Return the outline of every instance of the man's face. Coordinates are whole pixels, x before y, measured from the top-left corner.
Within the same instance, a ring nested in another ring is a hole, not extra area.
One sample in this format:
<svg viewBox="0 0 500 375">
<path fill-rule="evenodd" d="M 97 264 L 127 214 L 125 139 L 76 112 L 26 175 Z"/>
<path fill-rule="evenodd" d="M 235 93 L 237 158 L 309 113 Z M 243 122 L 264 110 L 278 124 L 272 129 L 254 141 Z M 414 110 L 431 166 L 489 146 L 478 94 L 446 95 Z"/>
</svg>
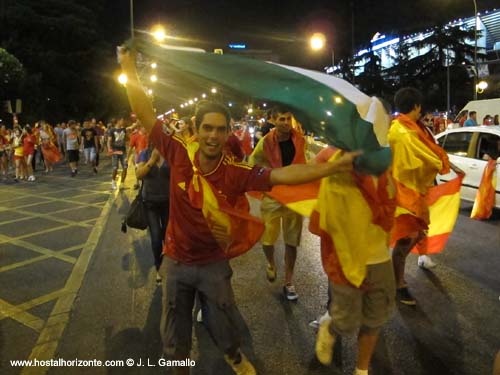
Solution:
<svg viewBox="0 0 500 375">
<path fill-rule="evenodd" d="M 125 119 L 121 118 L 117 120 L 116 124 L 116 128 L 120 128 L 124 127 L 124 120 Z"/>
<path fill-rule="evenodd" d="M 477 113 L 474 113 L 470 115 L 471 118 L 475 120 L 476 120 L 477 116 Z"/>
<path fill-rule="evenodd" d="M 200 151 L 207 159 L 215 159 L 220 157 L 228 137 L 228 126 L 226 118 L 223 114 L 214 112 L 205 114 L 198 129 L 197 128 Z"/>
<path fill-rule="evenodd" d="M 274 123 L 276 130 L 280 133 L 288 133 L 291 131 L 292 127 L 292 114 L 291 112 L 288 112 L 284 113 L 278 113 L 276 117 L 274 119 Z"/>
</svg>

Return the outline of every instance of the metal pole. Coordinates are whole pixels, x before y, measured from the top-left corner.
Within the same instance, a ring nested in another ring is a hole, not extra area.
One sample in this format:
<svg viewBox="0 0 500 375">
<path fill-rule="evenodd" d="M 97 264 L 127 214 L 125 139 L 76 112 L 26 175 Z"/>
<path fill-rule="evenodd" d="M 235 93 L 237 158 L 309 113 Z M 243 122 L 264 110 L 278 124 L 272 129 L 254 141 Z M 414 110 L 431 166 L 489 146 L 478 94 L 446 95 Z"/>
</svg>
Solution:
<svg viewBox="0 0 500 375">
<path fill-rule="evenodd" d="M 477 54 L 477 38 L 478 18 L 477 13 L 478 13 L 476 0 L 473 0 L 474 6 L 474 15 L 475 19 L 474 36 L 475 43 L 474 46 L 474 84 L 473 88 L 474 92 L 474 100 L 477 100 L 477 86 L 476 88 L 478 76 Z"/>
<path fill-rule="evenodd" d="M 334 50 L 335 49 L 331 48 L 332 64 L 332 75 L 334 74 L 335 60 Z"/>
<path fill-rule="evenodd" d="M 131 36 L 132 40 L 134 37 L 134 10 L 133 12 L 134 5 L 134 1 L 132 0 L 130 0 L 130 28 Z"/>
<path fill-rule="evenodd" d="M 450 75 L 449 56 L 449 50 L 447 50 L 447 73 L 447 113 L 449 117 L 450 111 Z"/>
</svg>

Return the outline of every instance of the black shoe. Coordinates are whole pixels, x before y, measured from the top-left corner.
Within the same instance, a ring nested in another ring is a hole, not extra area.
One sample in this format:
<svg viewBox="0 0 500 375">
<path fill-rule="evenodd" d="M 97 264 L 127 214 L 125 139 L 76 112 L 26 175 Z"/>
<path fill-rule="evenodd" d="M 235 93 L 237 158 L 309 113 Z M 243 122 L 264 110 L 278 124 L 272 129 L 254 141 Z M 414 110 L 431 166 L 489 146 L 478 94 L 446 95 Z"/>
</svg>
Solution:
<svg viewBox="0 0 500 375">
<path fill-rule="evenodd" d="M 400 303 L 411 306 L 415 306 L 416 305 L 416 301 L 409 291 L 407 287 L 403 287 L 405 288 L 398 288 L 397 291 L 397 299 Z"/>
</svg>

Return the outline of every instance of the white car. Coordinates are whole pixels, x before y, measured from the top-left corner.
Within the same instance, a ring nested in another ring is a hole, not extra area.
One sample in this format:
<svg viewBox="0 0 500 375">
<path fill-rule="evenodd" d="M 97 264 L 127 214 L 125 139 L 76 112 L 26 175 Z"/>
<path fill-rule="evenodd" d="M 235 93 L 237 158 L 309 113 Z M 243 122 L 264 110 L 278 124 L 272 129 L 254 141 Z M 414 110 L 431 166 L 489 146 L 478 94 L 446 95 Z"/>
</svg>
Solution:
<svg viewBox="0 0 500 375">
<path fill-rule="evenodd" d="M 461 198 L 467 201 L 474 201 L 488 158 L 497 159 L 497 175 L 496 198 L 495 206 L 500 209 L 500 126 L 476 126 L 474 127 L 464 127 L 447 130 L 437 135 L 436 139 L 447 153 L 451 162 L 463 170 L 466 174 L 462 183 Z M 438 182 L 444 182 L 452 179 L 457 175 L 453 172 L 445 175 L 437 175 Z"/>
</svg>

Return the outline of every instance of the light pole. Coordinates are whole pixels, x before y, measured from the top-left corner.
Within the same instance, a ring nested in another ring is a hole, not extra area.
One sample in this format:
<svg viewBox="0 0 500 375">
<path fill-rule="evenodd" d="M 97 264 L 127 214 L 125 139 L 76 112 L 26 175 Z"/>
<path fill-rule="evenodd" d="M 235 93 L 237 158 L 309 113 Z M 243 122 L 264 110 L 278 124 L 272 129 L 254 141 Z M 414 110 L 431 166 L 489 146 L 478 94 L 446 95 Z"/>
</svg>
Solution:
<svg viewBox="0 0 500 375">
<path fill-rule="evenodd" d="M 477 37 L 478 19 L 477 12 L 478 14 L 477 5 L 477 1 L 473 0 L 474 8 L 475 25 L 474 28 L 474 83 L 473 87 L 474 91 L 474 100 L 477 100 L 477 87 L 476 89 L 478 75 L 477 56 Z"/>
<path fill-rule="evenodd" d="M 134 36 L 134 13 L 133 15 L 134 1 L 132 0 L 130 0 L 130 25 L 131 37 L 133 40 Z"/>
</svg>

